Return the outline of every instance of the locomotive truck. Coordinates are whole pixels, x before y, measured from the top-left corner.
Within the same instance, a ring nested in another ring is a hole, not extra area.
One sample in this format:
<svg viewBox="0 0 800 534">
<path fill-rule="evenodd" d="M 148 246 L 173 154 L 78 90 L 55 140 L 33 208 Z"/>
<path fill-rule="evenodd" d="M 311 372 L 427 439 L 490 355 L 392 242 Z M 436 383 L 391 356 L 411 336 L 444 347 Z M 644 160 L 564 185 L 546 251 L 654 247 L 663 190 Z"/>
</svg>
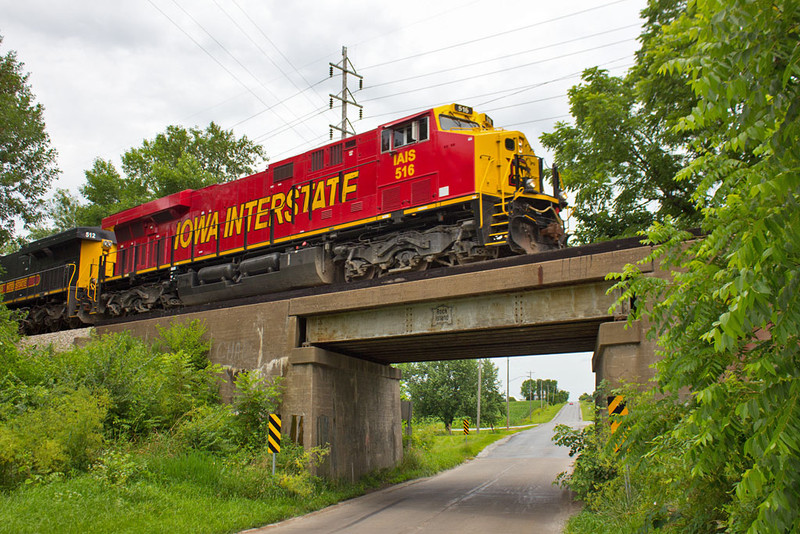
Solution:
<svg viewBox="0 0 800 534">
<path fill-rule="evenodd" d="M 98 315 L 115 316 L 145 312 L 152 309 L 187 306 L 296 288 L 366 279 L 439 266 L 450 266 L 517 254 L 529 254 L 565 246 L 566 236 L 559 213 L 566 205 L 556 169 L 552 171 L 552 193 L 545 192 L 543 164 L 521 132 L 495 128 L 489 117 L 466 106 L 453 104 L 422 111 L 362 133 L 269 165 L 264 171 L 233 181 L 175 193 L 106 217 L 100 229 L 79 229 L 58 235 L 77 240 L 82 250 L 92 231 L 101 245 L 85 245 L 93 253 L 65 255 L 60 262 L 87 276 L 64 276 L 61 293 L 3 293 L 7 305 L 28 310 L 27 329 L 34 331 L 90 321 Z M 2 287 L 16 287 L 21 279 L 41 276 L 34 261 L 23 265 L 24 257 L 34 257 L 47 247 L 46 238 L 0 260 L 11 277 Z M 57 319 L 52 310 L 64 304 L 64 313 Z M 49 320 L 41 322 L 42 308 Z"/>
</svg>

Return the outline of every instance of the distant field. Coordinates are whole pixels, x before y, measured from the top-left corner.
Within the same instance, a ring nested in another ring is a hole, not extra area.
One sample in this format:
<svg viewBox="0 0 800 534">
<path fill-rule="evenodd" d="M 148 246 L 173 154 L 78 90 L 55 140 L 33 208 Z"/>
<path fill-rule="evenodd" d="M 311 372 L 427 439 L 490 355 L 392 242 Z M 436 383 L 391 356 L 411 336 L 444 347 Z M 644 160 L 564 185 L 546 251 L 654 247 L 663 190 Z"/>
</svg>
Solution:
<svg viewBox="0 0 800 534">
<path fill-rule="evenodd" d="M 530 424 L 542 423 L 550 420 L 564 405 L 564 403 L 554 405 L 550 405 L 536 400 L 531 403 L 530 401 L 521 400 L 509 403 L 510 421 L 511 426 Z"/>
<path fill-rule="evenodd" d="M 516 426 L 537 424 L 550 421 L 553 417 L 564 405 L 564 403 L 553 405 L 536 401 L 531 402 L 529 401 L 511 401 L 509 405 L 510 417 L 509 426 Z M 459 416 L 454 420 L 453 427 L 453 431 L 461 431 L 463 417 Z M 505 428 L 506 424 L 506 417 L 504 414 L 500 419 L 494 423 L 494 428 Z M 444 428 L 443 424 L 434 420 L 424 423 L 439 427 Z M 481 420 L 481 428 L 491 428 L 485 419 Z M 475 429 L 476 421 L 470 418 L 470 426 Z"/>
</svg>

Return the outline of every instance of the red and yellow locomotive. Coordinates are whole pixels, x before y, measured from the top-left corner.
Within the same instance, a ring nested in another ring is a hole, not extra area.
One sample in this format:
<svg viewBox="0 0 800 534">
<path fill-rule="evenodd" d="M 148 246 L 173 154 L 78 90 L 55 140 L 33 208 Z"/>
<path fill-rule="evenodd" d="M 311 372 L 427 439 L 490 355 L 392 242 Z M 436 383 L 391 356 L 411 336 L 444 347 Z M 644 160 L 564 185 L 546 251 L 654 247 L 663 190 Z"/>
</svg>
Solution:
<svg viewBox="0 0 800 534">
<path fill-rule="evenodd" d="M 566 239 L 559 211 L 565 204 L 555 171 L 552 195 L 544 192 L 542 164 L 521 132 L 495 129 L 490 118 L 458 104 L 430 109 L 271 165 L 264 171 L 232 182 L 177 193 L 104 218 L 102 228 L 114 232 L 117 245 L 98 258 L 99 288 L 95 312 L 115 315 L 222 300 L 289 289 L 376 277 L 440 265 L 446 266 L 563 247 Z"/>
<path fill-rule="evenodd" d="M 465 106 L 451 105 L 431 109 L 269 166 L 265 171 L 228 183 L 179 192 L 103 219 L 103 228 L 116 232 L 117 251 L 108 256 L 114 275 L 102 281 L 101 310 L 114 314 L 145 310 L 152 307 L 192 304 L 328 283 L 341 279 L 347 281 L 490 258 L 509 253 L 528 253 L 564 246 L 565 235 L 558 211 L 563 204 L 557 181 L 552 195 L 544 193 L 541 164 L 522 133 L 495 129 L 490 118 Z"/>
</svg>

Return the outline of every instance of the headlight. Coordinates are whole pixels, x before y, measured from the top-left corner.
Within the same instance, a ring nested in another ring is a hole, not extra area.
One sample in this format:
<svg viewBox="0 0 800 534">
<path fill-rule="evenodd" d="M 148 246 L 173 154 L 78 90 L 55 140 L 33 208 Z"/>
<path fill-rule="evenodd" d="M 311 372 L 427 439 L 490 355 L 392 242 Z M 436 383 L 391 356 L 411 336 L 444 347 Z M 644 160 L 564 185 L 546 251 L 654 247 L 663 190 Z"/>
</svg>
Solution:
<svg viewBox="0 0 800 534">
<path fill-rule="evenodd" d="M 536 186 L 536 182 L 537 181 L 532 178 L 530 178 L 525 181 L 525 188 L 526 192 L 536 192 L 537 190 Z"/>
</svg>

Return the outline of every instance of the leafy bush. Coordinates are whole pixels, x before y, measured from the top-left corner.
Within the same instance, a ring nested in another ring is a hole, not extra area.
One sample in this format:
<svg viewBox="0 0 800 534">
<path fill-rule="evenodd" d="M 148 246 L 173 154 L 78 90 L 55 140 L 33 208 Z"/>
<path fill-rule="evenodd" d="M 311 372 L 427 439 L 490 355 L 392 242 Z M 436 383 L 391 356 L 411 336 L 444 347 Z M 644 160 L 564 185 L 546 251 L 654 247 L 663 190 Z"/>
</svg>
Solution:
<svg viewBox="0 0 800 534">
<path fill-rule="evenodd" d="M 211 345 L 210 341 L 204 339 L 206 331 L 204 323 L 198 319 L 182 323 L 173 320 L 168 329 L 157 325 L 159 337 L 153 346 L 162 352 L 169 353 L 185 352 L 194 367 L 199 370 L 204 369 L 209 365 L 208 355 Z"/>
<path fill-rule="evenodd" d="M 312 474 L 313 469 L 323 463 L 330 451 L 328 447 L 315 447 L 308 449 L 289 441 L 281 445 L 281 451 L 276 457 L 276 464 L 281 466 L 281 471 L 278 477 L 278 485 L 285 490 L 298 496 L 306 498 L 312 495 L 321 481 Z"/>
<path fill-rule="evenodd" d="M 264 475 L 271 465 L 266 465 L 267 417 L 278 408 L 282 389 L 279 378 L 267 378 L 254 371 L 237 375 L 233 405 L 222 405 L 218 394 L 221 369 L 207 360 L 209 344 L 203 340 L 204 329 L 198 321 L 161 328 L 159 337 L 152 345 L 124 333 L 95 338 L 84 347 L 58 353 L 48 349 L 17 349 L 16 345 L 3 343 L 0 349 L 0 484 L 10 489 L 25 481 L 34 481 L 91 470 L 91 477 L 110 487 L 129 487 L 132 480 L 142 478 L 160 480 L 192 480 L 199 485 L 212 487 L 217 494 L 258 498 L 268 495 L 310 495 L 317 483 L 307 469 L 319 463 L 327 451 L 320 449 L 305 450 L 286 443 L 280 458 L 286 477 L 284 486 Z M 10 316 L 0 305 L 0 340 L 17 340 L 16 328 L 2 322 Z"/>
<path fill-rule="evenodd" d="M 268 429 L 268 415 L 275 411 L 279 405 L 282 392 L 281 377 L 264 377 L 258 370 L 242 372 L 236 376 L 233 407 L 236 414 L 235 423 L 239 443 L 250 448 L 262 447 L 267 443 Z"/>
<path fill-rule="evenodd" d="M 596 425 L 590 425 L 580 429 L 574 429 L 565 425 L 556 425 L 553 440 L 557 445 L 569 447 L 571 457 L 577 455 L 572 473 L 563 472 L 558 475 L 557 481 L 562 487 L 566 487 L 575 492 L 578 498 L 586 502 L 591 506 L 591 497 L 617 475 L 617 466 L 615 460 L 607 452 L 598 429 Z"/>
<path fill-rule="evenodd" d="M 176 426 L 173 434 L 178 443 L 186 447 L 209 452 L 228 453 L 236 449 L 237 434 L 234 421 L 236 417 L 230 405 L 200 405 L 188 412 L 185 416 Z"/>
<path fill-rule="evenodd" d="M 319 446 L 306 449 L 300 445 L 289 441 L 281 443 L 281 449 L 276 458 L 276 465 L 279 465 L 284 472 L 295 474 L 306 473 L 321 465 L 330 452 L 329 447 L 323 447 Z"/>
<path fill-rule="evenodd" d="M 218 397 L 219 368 L 213 365 L 197 366 L 197 353 L 187 353 L 177 344 L 172 346 L 177 352 L 163 353 L 126 333 L 103 336 L 84 347 L 57 354 L 42 355 L 38 359 L 47 361 L 47 369 L 39 373 L 38 381 L 43 384 L 61 383 L 73 388 L 85 387 L 97 394 L 106 394 L 110 400 L 105 427 L 107 435 L 116 437 L 141 435 L 154 430 L 165 430 L 171 428 L 183 414 L 198 405 L 216 402 Z M 188 340 L 190 351 L 197 350 L 194 337 L 187 334 L 184 328 L 181 339 Z M 180 336 L 172 336 L 173 341 Z"/>
<path fill-rule="evenodd" d="M 85 388 L 63 393 L 53 393 L 39 406 L 25 411 L 0 425 L 0 484 L 7 487 L 12 486 L 26 479 L 56 473 L 68 473 L 75 470 L 85 470 L 99 454 L 103 445 L 102 422 L 106 415 L 108 398 L 104 396 L 94 396 Z"/>
<path fill-rule="evenodd" d="M 145 471 L 144 467 L 131 453 L 115 449 L 106 449 L 91 467 L 91 472 L 94 477 L 108 484 L 115 486 L 122 486 L 129 482 L 131 479 Z"/>
<path fill-rule="evenodd" d="M 704 475 L 707 483 L 701 486 L 688 485 L 689 473 L 698 467 L 687 461 L 687 439 L 670 430 L 677 427 L 694 408 L 694 401 L 683 401 L 677 396 L 654 395 L 654 391 L 639 392 L 630 386 L 614 392 L 624 394 L 629 413 L 621 419 L 621 427 L 612 435 L 605 417 L 596 424 L 579 431 L 560 426 L 556 428 L 556 443 L 570 447 L 570 453 L 578 455 L 572 474 L 562 473 L 558 478 L 561 485 L 575 491 L 594 515 L 591 519 L 586 512 L 570 523 L 569 532 L 594 532 L 587 526 L 597 521 L 606 524 L 608 530 L 623 532 L 698 532 L 715 532 L 724 522 L 725 509 L 718 504 L 729 499 L 726 492 L 742 475 L 734 460 L 727 469 Z M 744 523 L 751 519 L 755 509 L 742 508 L 728 511 L 735 518 L 740 512 Z"/>
<path fill-rule="evenodd" d="M 230 422 L 230 408 L 219 406 L 219 367 L 209 364 L 206 354 L 209 344 L 202 342 L 203 327 L 197 322 L 161 330 L 160 339 L 152 346 L 125 333 L 95 339 L 84 347 L 58 353 L 48 349 L 18 349 L 16 345 L 3 343 L 0 347 L 0 438 L 0 484 L 12 486 L 29 478 L 87 469 L 99 453 L 103 440 L 145 436 L 154 431 L 169 431 L 179 422 L 181 436 L 191 446 L 219 451 L 228 449 L 233 431 L 222 427 Z M 10 313 L 0 306 L 0 339 L 16 341 L 16 329 L 9 326 Z M 113 472 L 115 457 L 109 452 L 109 457 L 97 464 L 97 472 Z"/>
</svg>

